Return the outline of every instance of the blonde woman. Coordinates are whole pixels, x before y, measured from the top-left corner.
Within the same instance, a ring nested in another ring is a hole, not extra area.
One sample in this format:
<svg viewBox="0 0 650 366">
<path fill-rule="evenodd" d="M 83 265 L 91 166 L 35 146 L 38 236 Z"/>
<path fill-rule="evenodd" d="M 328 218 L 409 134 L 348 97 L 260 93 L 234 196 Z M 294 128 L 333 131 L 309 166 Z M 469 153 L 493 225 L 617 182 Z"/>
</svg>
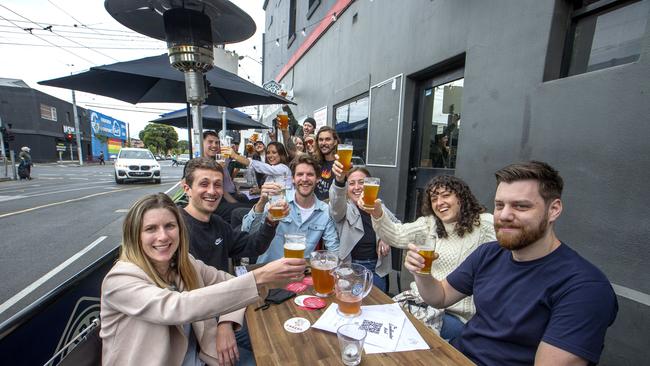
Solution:
<svg viewBox="0 0 650 366">
<path fill-rule="evenodd" d="M 236 348 L 217 349 L 217 323 L 232 322 L 236 325 L 242 325 L 245 306 L 256 301 L 259 294 L 257 285 L 296 276 L 304 272 L 305 264 L 303 259 L 280 259 L 237 278 L 202 263 L 188 254 L 189 246 L 187 232 L 180 214 L 173 201 L 166 194 L 161 193 L 146 196 L 135 203 L 126 216 L 123 226 L 123 239 L 119 259 L 106 276 L 102 285 L 101 314 L 102 361 L 104 365 L 223 365 L 234 364 L 238 358 Z"/>
</svg>

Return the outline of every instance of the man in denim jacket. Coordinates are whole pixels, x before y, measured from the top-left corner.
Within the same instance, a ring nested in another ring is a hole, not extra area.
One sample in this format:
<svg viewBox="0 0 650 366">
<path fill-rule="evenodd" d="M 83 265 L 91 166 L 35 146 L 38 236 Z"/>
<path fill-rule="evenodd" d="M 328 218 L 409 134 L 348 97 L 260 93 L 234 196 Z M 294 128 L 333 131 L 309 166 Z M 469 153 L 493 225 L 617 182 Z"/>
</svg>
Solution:
<svg viewBox="0 0 650 366">
<path fill-rule="evenodd" d="M 258 258 L 258 263 L 266 263 L 283 257 L 284 234 L 305 234 L 306 240 L 305 256 L 308 257 L 322 238 L 324 249 L 331 251 L 338 251 L 339 242 L 334 221 L 329 214 L 329 208 L 327 204 L 317 199 L 314 193 L 320 169 L 316 160 L 309 155 L 303 154 L 295 158 L 290 167 L 293 178 L 294 189 L 287 191 L 287 199 L 290 211 L 288 216 L 280 220 L 279 224 L 276 229 L 276 234 L 267 251 Z M 243 219 L 242 231 L 255 232 L 263 222 L 268 210 L 265 206 L 266 200 L 260 200 Z"/>
</svg>

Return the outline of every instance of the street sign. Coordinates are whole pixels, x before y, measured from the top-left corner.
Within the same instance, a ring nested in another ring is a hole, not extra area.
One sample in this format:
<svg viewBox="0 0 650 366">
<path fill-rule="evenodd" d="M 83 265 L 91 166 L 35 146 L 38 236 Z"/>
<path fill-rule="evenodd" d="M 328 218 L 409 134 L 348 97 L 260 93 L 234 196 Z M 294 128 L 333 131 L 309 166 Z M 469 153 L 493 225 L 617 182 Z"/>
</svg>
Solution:
<svg viewBox="0 0 650 366">
<path fill-rule="evenodd" d="M 66 150 L 66 149 L 65 145 L 61 144 L 57 144 L 56 147 L 56 151 L 60 151 L 62 152 Z"/>
</svg>

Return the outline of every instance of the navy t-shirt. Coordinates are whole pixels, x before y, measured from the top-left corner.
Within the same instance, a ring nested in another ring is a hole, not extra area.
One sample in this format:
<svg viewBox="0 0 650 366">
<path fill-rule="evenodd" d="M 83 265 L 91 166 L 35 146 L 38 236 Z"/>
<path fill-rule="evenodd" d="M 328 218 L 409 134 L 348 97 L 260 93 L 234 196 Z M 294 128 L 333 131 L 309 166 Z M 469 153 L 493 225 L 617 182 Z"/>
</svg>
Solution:
<svg viewBox="0 0 650 366">
<path fill-rule="evenodd" d="M 453 272 L 446 279 L 453 288 L 466 295 L 473 295 L 477 311 L 474 317 L 467 323 L 460 336 L 452 341 L 452 345 L 478 364 L 493 365 L 533 365 L 539 342 L 543 341 L 594 363 L 598 362 L 604 343 L 606 329 L 614 322 L 618 308 L 616 297 L 608 280 L 601 271 L 563 243 L 556 250 L 542 258 L 525 262 L 518 262 L 513 259 L 510 251 L 500 247 L 497 241 L 481 245 Z"/>
</svg>

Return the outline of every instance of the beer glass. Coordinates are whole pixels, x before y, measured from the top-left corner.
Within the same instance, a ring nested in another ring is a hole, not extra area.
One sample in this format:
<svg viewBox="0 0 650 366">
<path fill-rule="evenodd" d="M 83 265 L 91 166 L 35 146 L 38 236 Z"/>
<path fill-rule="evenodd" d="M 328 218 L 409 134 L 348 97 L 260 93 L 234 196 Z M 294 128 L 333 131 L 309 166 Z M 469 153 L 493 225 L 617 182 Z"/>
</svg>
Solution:
<svg viewBox="0 0 650 366">
<path fill-rule="evenodd" d="M 286 217 L 284 214 L 284 208 L 286 201 L 286 180 L 285 176 L 272 176 L 267 178 L 266 182 L 275 183 L 281 187 L 278 193 L 269 195 L 269 212 L 273 221 L 278 221 Z"/>
<path fill-rule="evenodd" d="M 332 272 L 337 266 L 339 262 L 338 256 L 334 253 L 326 250 L 319 250 L 311 253 L 310 260 L 311 270 L 315 295 L 322 297 L 328 297 L 334 290 L 334 277 Z"/>
<path fill-rule="evenodd" d="M 278 122 L 278 128 L 282 130 L 286 130 L 288 129 L 288 125 L 289 119 L 287 112 L 283 111 L 281 111 L 277 114 Z"/>
<path fill-rule="evenodd" d="M 305 258 L 304 253 L 306 245 L 306 238 L 304 234 L 285 234 L 284 236 L 285 240 L 284 245 L 284 258 Z"/>
<path fill-rule="evenodd" d="M 363 349 L 363 345 L 367 334 L 367 330 L 360 328 L 359 324 L 344 324 L 337 329 L 337 336 L 339 343 L 341 352 L 342 362 L 348 366 L 355 366 L 360 363 Z"/>
<path fill-rule="evenodd" d="M 360 307 L 363 299 L 371 291 L 373 283 L 373 273 L 360 264 L 347 263 L 342 264 L 333 271 L 335 279 L 335 290 L 338 307 L 337 311 L 339 315 L 346 317 L 355 317 L 361 314 Z"/>
<path fill-rule="evenodd" d="M 337 149 L 337 153 L 339 157 L 339 161 L 343 166 L 343 170 L 347 172 L 351 169 L 351 162 L 353 151 L 353 146 L 350 144 L 340 144 Z"/>
<path fill-rule="evenodd" d="M 375 177 L 364 177 L 364 183 L 363 198 L 364 208 L 370 209 L 374 208 L 374 204 L 378 196 L 380 185 L 380 179 Z"/>
<path fill-rule="evenodd" d="M 258 139 L 258 135 L 257 133 L 253 133 L 250 138 L 251 141 L 256 142 Z"/>
<path fill-rule="evenodd" d="M 224 158 L 225 159 L 231 158 L 230 157 L 232 153 L 232 147 L 231 145 L 232 139 L 229 135 L 224 137 L 220 138 L 220 142 L 221 152 Z"/>
<path fill-rule="evenodd" d="M 431 274 L 431 269 L 432 263 L 439 257 L 438 253 L 435 251 L 436 247 L 436 237 L 432 235 L 421 233 L 417 233 L 414 237 L 414 243 L 418 248 L 418 253 L 423 257 L 425 261 L 424 266 L 418 273 L 425 274 Z"/>
<path fill-rule="evenodd" d="M 254 153 L 254 147 L 252 143 L 251 142 L 247 142 L 246 145 L 246 149 L 247 153 L 251 154 Z"/>
</svg>

